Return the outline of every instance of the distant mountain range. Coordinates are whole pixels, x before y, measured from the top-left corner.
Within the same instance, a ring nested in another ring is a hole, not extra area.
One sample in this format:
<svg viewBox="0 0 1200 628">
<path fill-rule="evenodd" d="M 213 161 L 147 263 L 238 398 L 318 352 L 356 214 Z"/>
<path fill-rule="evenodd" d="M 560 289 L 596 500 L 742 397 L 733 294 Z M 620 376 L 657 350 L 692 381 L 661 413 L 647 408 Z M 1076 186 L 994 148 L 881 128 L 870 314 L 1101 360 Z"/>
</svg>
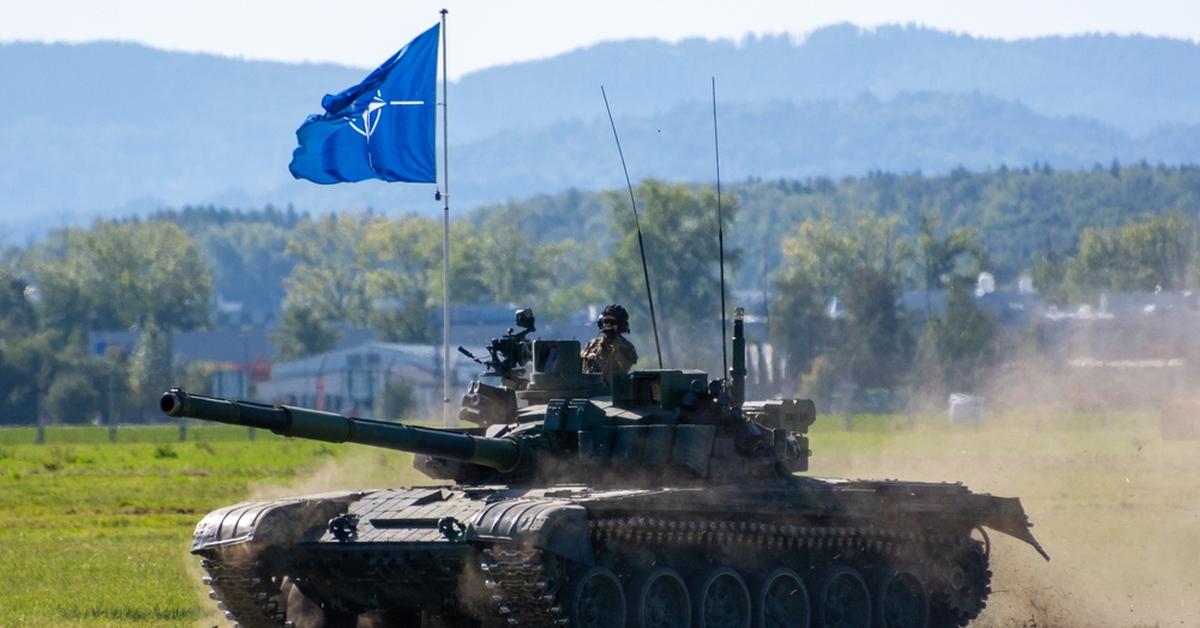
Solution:
<svg viewBox="0 0 1200 628">
<path fill-rule="evenodd" d="M 710 76 L 717 80 L 724 175 L 732 179 L 858 175 L 873 170 L 930 172 L 1047 162 L 1060 169 L 1113 161 L 1200 162 L 1200 46 L 1192 42 L 1148 37 L 1086 36 L 1009 41 L 981 39 L 912 27 L 859 28 L 843 25 L 818 30 L 801 41 L 785 37 L 748 38 L 740 42 L 688 40 L 675 44 L 646 40 L 608 42 L 546 59 L 477 71 L 450 85 L 451 196 L 458 207 L 574 187 L 586 189 L 617 187 L 623 182 L 598 87 L 606 85 L 634 178 L 712 179 Z M 127 43 L 76 44 L 0 44 L 0 75 L 8 85 L 0 114 L 0 240 L 93 216 L 139 212 L 162 206 L 215 203 L 236 206 L 287 205 L 315 211 L 369 206 L 385 212 L 438 210 L 432 187 L 377 184 L 322 186 L 292 180 L 286 169 L 298 124 L 319 107 L 320 96 L 360 81 L 366 69 L 327 65 L 273 63 L 161 51 Z"/>
</svg>

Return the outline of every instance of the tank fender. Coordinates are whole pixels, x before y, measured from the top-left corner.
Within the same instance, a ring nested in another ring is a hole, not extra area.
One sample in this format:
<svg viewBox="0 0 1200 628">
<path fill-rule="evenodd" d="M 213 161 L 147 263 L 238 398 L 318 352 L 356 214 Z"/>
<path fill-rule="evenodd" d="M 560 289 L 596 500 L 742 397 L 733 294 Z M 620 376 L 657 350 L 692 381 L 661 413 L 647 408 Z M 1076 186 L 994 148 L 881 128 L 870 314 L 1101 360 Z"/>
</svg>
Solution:
<svg viewBox="0 0 1200 628">
<path fill-rule="evenodd" d="M 248 553 L 256 553 L 268 548 L 293 544 L 311 531 L 324 529 L 329 519 L 348 510 L 350 504 L 367 494 L 363 492 L 337 492 L 300 497 L 266 501 L 245 502 L 219 509 L 208 514 L 198 523 L 194 533 L 191 553 L 207 555 L 217 552 L 244 551 Z"/>
<path fill-rule="evenodd" d="M 477 513 L 466 530 L 467 541 L 507 542 L 536 547 L 559 555 L 581 564 L 592 565 L 594 561 L 586 508 L 573 503 L 554 500 L 518 500 L 492 503 Z"/>
</svg>

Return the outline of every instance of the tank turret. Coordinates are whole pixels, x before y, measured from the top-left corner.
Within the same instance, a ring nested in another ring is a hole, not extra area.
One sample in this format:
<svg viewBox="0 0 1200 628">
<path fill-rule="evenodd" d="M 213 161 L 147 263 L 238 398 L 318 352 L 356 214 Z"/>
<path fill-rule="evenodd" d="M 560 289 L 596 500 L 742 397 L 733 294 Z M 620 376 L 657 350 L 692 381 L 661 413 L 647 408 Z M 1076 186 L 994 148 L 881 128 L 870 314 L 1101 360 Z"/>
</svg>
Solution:
<svg viewBox="0 0 1200 628">
<path fill-rule="evenodd" d="M 807 469 L 809 452 L 806 431 L 816 418 L 812 401 L 791 399 L 745 404 L 731 395 L 740 389 L 697 370 L 651 369 L 616 375 L 611 388 L 605 386 L 598 373 L 582 373 L 578 340 L 512 340 L 511 330 L 506 340 L 492 342 L 506 347 L 508 351 L 493 351 L 486 375 L 471 385 L 460 416 L 478 423 L 479 427 L 459 429 L 417 427 L 286 405 L 270 405 L 191 394 L 177 388 L 164 393 L 159 404 L 166 415 L 266 429 L 280 435 L 339 443 L 348 442 L 413 452 L 417 468 L 431 477 L 470 481 L 574 482 L 601 481 L 632 486 L 669 479 L 683 484 L 720 479 L 779 477 Z M 734 338 L 736 347 L 742 330 L 738 318 Z M 514 386 L 487 384 L 488 377 Z M 516 371 L 525 365 L 531 366 L 527 375 Z"/>
</svg>

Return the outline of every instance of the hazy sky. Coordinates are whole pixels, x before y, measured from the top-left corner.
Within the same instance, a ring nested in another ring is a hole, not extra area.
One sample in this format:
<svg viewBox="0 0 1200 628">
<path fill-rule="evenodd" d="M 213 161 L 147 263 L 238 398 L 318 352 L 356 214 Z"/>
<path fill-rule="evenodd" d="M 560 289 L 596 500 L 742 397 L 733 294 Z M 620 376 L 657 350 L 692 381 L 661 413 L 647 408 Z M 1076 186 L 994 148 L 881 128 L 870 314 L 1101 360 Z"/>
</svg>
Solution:
<svg viewBox="0 0 1200 628">
<path fill-rule="evenodd" d="M 1091 32 L 1142 33 L 1200 40 L 1200 0 L 824 0 L 796 0 L 717 2 L 706 0 L 601 0 L 581 3 L 564 0 L 469 0 L 465 1 L 377 0 L 0 0 L 0 41 L 29 40 L 79 42 L 99 39 L 135 41 L 162 48 L 287 61 L 331 61 L 357 66 L 376 66 L 412 37 L 437 20 L 439 8 L 448 8 L 449 64 L 452 78 L 484 67 L 547 56 L 607 39 L 653 37 L 673 41 L 687 37 L 738 38 L 748 33 L 804 33 L 828 24 L 846 21 L 867 27 L 887 23 L 916 23 L 940 29 L 1001 38 Z"/>
</svg>

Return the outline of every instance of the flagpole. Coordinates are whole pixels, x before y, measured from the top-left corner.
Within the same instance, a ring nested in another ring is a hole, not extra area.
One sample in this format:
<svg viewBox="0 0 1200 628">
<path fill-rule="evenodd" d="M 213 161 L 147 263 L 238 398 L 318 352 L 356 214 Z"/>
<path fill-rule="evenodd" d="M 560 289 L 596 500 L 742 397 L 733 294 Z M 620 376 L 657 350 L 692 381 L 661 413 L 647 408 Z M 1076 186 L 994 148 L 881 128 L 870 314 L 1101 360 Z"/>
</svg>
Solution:
<svg viewBox="0 0 1200 628">
<path fill-rule="evenodd" d="M 450 337 L 448 292 L 449 278 L 449 196 L 448 173 L 448 117 L 447 110 L 448 92 L 447 88 L 448 80 L 446 43 L 446 16 L 448 12 L 445 8 L 440 10 L 441 21 L 443 78 L 443 96 L 442 100 L 443 122 L 443 190 L 442 197 L 444 205 L 443 218 L 443 393 L 442 416 L 444 426 L 449 426 L 450 408 Z"/>
</svg>

